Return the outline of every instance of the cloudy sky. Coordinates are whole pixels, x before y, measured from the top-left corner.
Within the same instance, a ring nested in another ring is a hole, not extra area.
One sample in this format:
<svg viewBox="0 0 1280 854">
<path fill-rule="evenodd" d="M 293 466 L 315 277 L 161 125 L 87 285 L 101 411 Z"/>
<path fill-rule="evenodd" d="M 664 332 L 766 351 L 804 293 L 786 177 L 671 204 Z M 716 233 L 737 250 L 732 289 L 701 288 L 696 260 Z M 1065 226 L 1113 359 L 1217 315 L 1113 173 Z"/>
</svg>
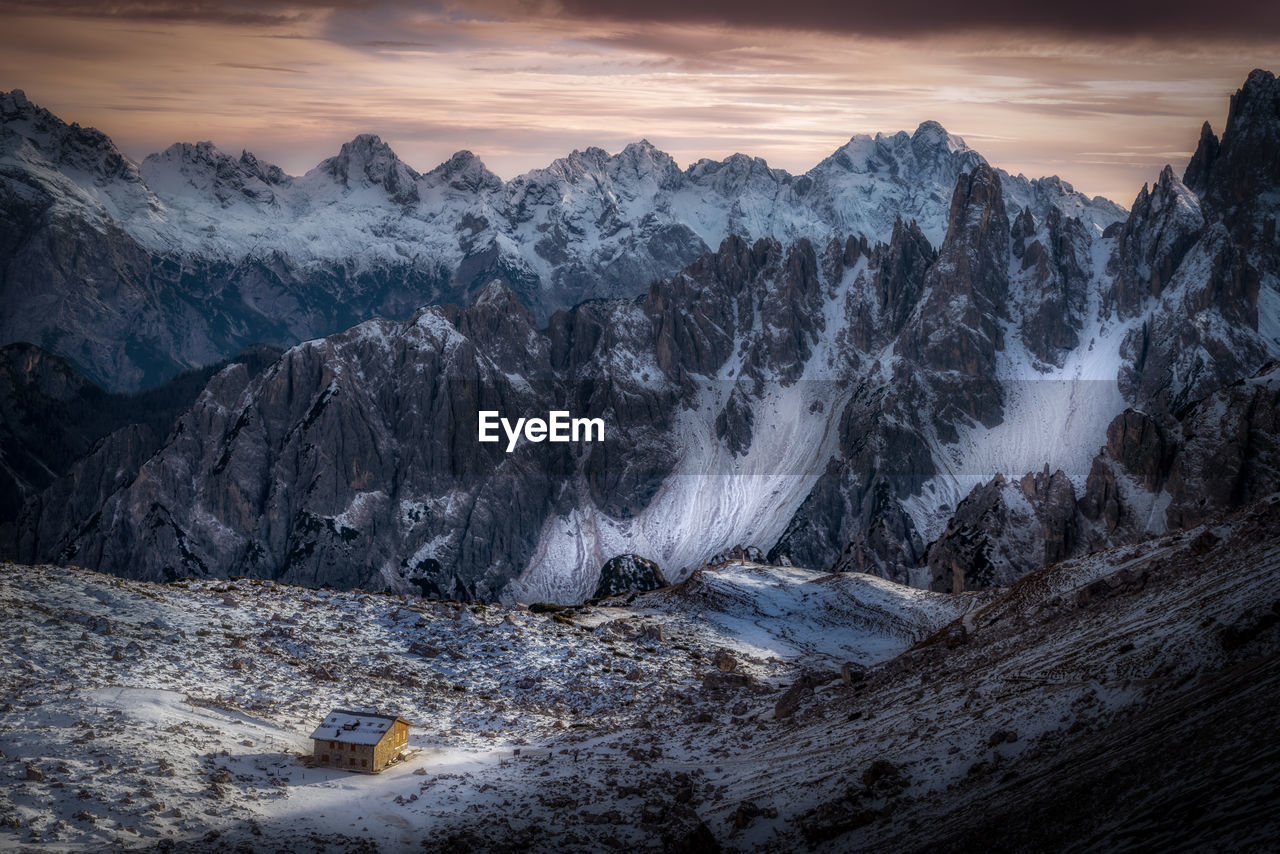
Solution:
<svg viewBox="0 0 1280 854">
<path fill-rule="evenodd" d="M 1107 195 L 1125 204 L 1168 161 L 1182 168 L 1205 118 L 1220 130 L 1230 95 L 1254 66 L 1280 71 L 1280 5 L 1246 0 L 1064 0 L 1050 6 L 1018 0 L 843 0 L 441 0 L 424 3 L 371 0 L 282 3 L 227 0 L 144 0 L 103 3 L 0 0 L 0 89 L 18 88 L 65 119 L 101 128 L 136 160 L 175 141 L 211 140 L 227 151 L 247 148 L 298 175 L 359 132 L 378 132 L 411 165 L 423 172 L 465 147 L 506 178 L 591 144 L 613 151 L 643 136 L 684 164 L 743 151 L 795 172 L 804 171 L 856 133 L 913 129 L 924 119 L 938 120 L 1000 167 L 1034 176 L 1057 173 L 1086 192 Z"/>
</svg>

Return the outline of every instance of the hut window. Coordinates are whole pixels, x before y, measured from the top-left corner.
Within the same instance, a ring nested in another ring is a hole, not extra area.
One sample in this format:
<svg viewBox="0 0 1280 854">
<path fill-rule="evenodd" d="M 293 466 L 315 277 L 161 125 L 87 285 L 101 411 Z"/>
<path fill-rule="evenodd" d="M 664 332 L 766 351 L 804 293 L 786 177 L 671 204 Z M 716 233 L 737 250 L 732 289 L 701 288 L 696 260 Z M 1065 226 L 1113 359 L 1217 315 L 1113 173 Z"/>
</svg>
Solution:
<svg viewBox="0 0 1280 854">
<path fill-rule="evenodd" d="M 349 759 L 349 763 L 350 767 L 355 765 L 355 761 L 354 757 Z"/>
<path fill-rule="evenodd" d="M 367 760 L 363 759 L 361 761 L 361 766 L 363 767 L 367 767 Z"/>
<path fill-rule="evenodd" d="M 323 754 L 322 757 L 322 762 L 328 763 L 330 760 L 330 758 L 328 754 Z"/>
</svg>

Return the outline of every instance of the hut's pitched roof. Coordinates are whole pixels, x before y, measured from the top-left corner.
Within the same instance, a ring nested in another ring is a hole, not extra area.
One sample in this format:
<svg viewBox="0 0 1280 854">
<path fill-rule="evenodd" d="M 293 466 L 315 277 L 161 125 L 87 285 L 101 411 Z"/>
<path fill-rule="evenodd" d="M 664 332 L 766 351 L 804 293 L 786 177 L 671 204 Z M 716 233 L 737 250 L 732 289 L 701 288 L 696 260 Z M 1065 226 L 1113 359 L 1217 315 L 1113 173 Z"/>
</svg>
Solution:
<svg viewBox="0 0 1280 854">
<path fill-rule="evenodd" d="M 397 720 L 403 720 L 397 716 L 338 709 L 334 709 L 324 720 L 311 735 L 312 739 L 324 740 L 363 745 L 373 745 L 379 742 Z"/>
</svg>

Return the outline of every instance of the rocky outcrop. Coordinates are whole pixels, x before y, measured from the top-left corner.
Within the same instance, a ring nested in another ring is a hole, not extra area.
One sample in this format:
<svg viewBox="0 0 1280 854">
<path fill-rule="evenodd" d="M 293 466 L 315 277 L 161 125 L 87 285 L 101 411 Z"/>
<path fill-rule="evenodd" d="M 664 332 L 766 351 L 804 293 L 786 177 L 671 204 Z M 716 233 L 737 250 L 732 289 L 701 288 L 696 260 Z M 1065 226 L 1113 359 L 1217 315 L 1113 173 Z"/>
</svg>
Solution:
<svg viewBox="0 0 1280 854">
<path fill-rule="evenodd" d="M 1024 498 L 1031 504 L 1042 527 L 1044 546 L 1044 563 L 1049 564 L 1058 562 L 1079 553 L 1083 545 L 1074 490 L 1068 477 L 1060 470 L 1050 473 L 1047 466 L 1041 473 L 1028 473 L 1022 477 L 1018 484 Z"/>
<path fill-rule="evenodd" d="M 741 374 L 761 382 L 775 380 L 788 384 L 801 374 L 823 329 L 820 265 L 843 271 L 843 250 L 830 246 L 821 262 L 809 242 L 802 240 L 786 248 L 775 240 L 760 240 L 751 245 L 737 236 L 726 239 L 716 253 L 708 253 L 679 275 L 652 285 L 642 305 L 654 327 L 657 363 L 667 377 L 683 385 L 691 374 L 715 375 L 734 352 L 735 345 L 743 344 Z"/>
<path fill-rule="evenodd" d="M 762 551 L 756 546 L 737 545 L 719 552 L 708 559 L 703 568 L 714 567 L 733 562 L 746 562 L 759 564 L 764 563 L 765 557 Z"/>
<path fill-rule="evenodd" d="M 896 222 L 888 245 L 878 243 L 870 264 L 875 270 L 874 288 L 881 316 L 884 320 L 882 331 L 888 341 L 895 338 L 913 312 L 923 290 L 924 273 L 937 260 L 937 254 L 915 222 L 905 225 L 900 220 Z"/>
<path fill-rule="evenodd" d="M 1191 190 L 1199 196 L 1203 196 L 1209 185 L 1209 173 L 1218 157 L 1221 142 L 1213 132 L 1210 124 L 1207 120 L 1202 126 L 1196 150 L 1183 173 L 1182 181 Z"/>
<path fill-rule="evenodd" d="M 1131 318 L 1141 313 L 1148 299 L 1160 297 L 1190 249 L 1200 238 L 1204 223 L 1199 200 L 1174 174 L 1167 165 L 1150 191 L 1144 183 L 1119 234 L 1115 249 L 1108 263 L 1107 273 L 1113 277 L 1112 290 L 1104 297 L 1104 309 L 1115 312 L 1120 318 Z"/>
<path fill-rule="evenodd" d="M 702 257 L 684 274 L 675 277 L 668 283 L 656 283 L 650 287 L 645 306 L 655 328 L 657 364 L 667 376 L 677 380 L 689 372 L 707 374 L 715 372 L 731 355 L 739 327 L 751 322 L 751 302 L 742 299 L 750 282 L 759 278 L 766 267 L 776 268 L 780 262 L 781 248 L 777 243 L 761 240 L 751 246 L 737 236 L 726 239 L 715 254 Z"/>
<path fill-rule="evenodd" d="M 1178 412 L 1192 402 L 1254 372 L 1276 355 L 1276 306 L 1280 304 L 1280 245 L 1275 238 L 1280 172 L 1274 153 L 1280 142 L 1280 86 L 1270 72 L 1254 71 L 1232 99 L 1227 123 L 1220 142 L 1206 124 L 1196 152 L 1184 173 L 1186 187 L 1167 168 L 1152 193 L 1139 195 L 1108 269 L 1117 274 L 1112 300 L 1122 318 L 1136 316 L 1145 300 L 1159 300 L 1138 328 L 1131 330 L 1122 347 L 1121 387 L 1131 403 L 1152 412 Z"/>
<path fill-rule="evenodd" d="M 1080 553 L 1084 546 L 1074 490 L 1068 477 L 1061 471 L 1050 473 L 1047 466 L 1041 473 L 1030 473 L 1017 481 L 1008 481 L 1001 475 L 974 489 L 957 508 L 941 537 L 929 545 L 925 558 L 933 591 L 951 592 L 1007 585 L 1037 568 Z"/>
<path fill-rule="evenodd" d="M 1237 382 L 1191 407 L 1180 419 L 1179 443 L 1164 486 L 1171 499 L 1165 518 L 1171 529 L 1189 528 L 1226 511 L 1238 508 L 1280 490 L 1280 363 L 1271 363 L 1252 378 Z"/>
<path fill-rule="evenodd" d="M 993 375 L 994 353 L 1003 343 L 996 319 L 1005 315 L 1008 283 L 1010 229 L 998 179 L 990 168 L 979 168 L 960 179 L 953 194 L 946 238 L 926 276 L 925 287 L 929 292 L 901 351 L 929 369 L 955 371 L 973 377 Z"/>
<path fill-rule="evenodd" d="M 549 476 L 570 467 L 561 445 L 511 455 L 475 441 L 475 412 L 485 407 L 507 412 L 547 411 L 552 401 L 528 385 L 513 386 L 501 368 L 517 369 L 530 378 L 549 372 L 547 348 L 527 350 L 497 365 L 476 347 L 500 354 L 518 328 L 501 293 L 489 293 L 458 322 L 477 338 L 466 338 L 438 308 L 421 313 L 408 325 L 374 321 L 335 337 L 295 348 L 257 379 L 236 365 L 215 376 L 163 449 L 144 464 L 131 484 L 112 493 L 88 525 L 66 525 L 60 536 L 41 538 L 39 552 L 135 578 L 244 575 L 295 580 L 312 586 L 419 587 L 423 592 L 466 598 L 491 598 L 511 571 L 528 556 L 559 489 Z M 535 343 L 539 336 L 527 325 L 518 341 Z M 448 508 L 437 503 L 452 494 Z"/>
<path fill-rule="evenodd" d="M 1260 277 L 1245 251 L 1233 244 L 1221 223 L 1210 226 L 1172 277 L 1172 292 L 1139 324 L 1130 330 L 1120 346 L 1119 386 L 1130 403 L 1149 411 L 1174 413 L 1221 387 L 1254 372 L 1266 362 L 1278 344 L 1257 334 Z"/>
<path fill-rule="evenodd" d="M 1113 420 L 1107 431 L 1105 454 L 1117 462 L 1148 491 L 1155 492 L 1161 488 L 1167 474 L 1172 448 L 1158 422 L 1149 415 L 1133 409 L 1128 409 Z"/>
<path fill-rule="evenodd" d="M 1153 495 L 1163 488 L 1176 447 L 1176 424 L 1164 423 L 1141 411 L 1128 409 L 1113 420 L 1107 429 L 1107 441 L 1093 462 L 1080 503 L 1081 515 L 1094 525 L 1100 543 L 1111 544 L 1137 541 L 1162 528 L 1160 520 L 1151 518 L 1151 500 L 1136 500 L 1135 496 L 1142 493 Z"/>
<path fill-rule="evenodd" d="M 770 553 L 770 560 L 788 559 L 795 564 L 870 572 L 903 582 L 910 581 L 925 552 L 921 538 L 903 503 L 938 471 L 928 443 L 955 441 L 959 427 L 975 424 L 996 425 L 1001 419 L 1002 390 L 995 378 L 996 353 L 1003 345 L 1002 320 L 1007 318 L 1011 236 L 1000 182 L 992 169 L 980 167 L 958 179 L 952 198 L 947 236 L 935 257 L 918 229 L 898 224 L 891 245 L 872 250 L 871 276 L 858 279 L 860 286 L 873 289 L 870 301 L 854 290 L 845 314 L 851 316 L 852 340 L 874 347 L 881 340 L 894 362 L 889 382 L 864 380 L 857 385 L 841 416 L 838 452 Z M 880 364 L 873 364 L 870 375 L 884 377 Z M 901 321 L 896 338 L 887 335 Z"/>
<path fill-rule="evenodd" d="M 868 253 L 869 261 L 857 287 L 851 291 L 846 311 L 850 343 L 863 353 L 875 351 L 894 341 L 912 315 L 924 290 L 924 276 L 938 256 L 916 223 L 907 224 L 897 220 L 888 243 L 877 243 Z M 846 254 L 845 267 L 855 267 L 857 257 Z"/>
<path fill-rule="evenodd" d="M 1252 377 L 1233 384 L 1187 407 L 1174 418 L 1159 419 L 1130 409 L 1115 418 L 1108 430 L 1108 441 L 1095 460 L 1079 505 L 1082 515 L 1095 525 L 1104 542 L 1132 542 L 1153 533 L 1189 528 L 1280 490 L 1280 363 L 1271 363 Z"/>
<path fill-rule="evenodd" d="M 924 552 L 913 522 L 884 481 L 879 481 L 869 492 L 869 501 L 865 502 L 865 524 L 855 531 L 830 569 L 837 572 L 862 572 L 896 580 L 902 583 L 915 583 L 914 570 Z"/>
<path fill-rule="evenodd" d="M 112 496 L 131 485 L 143 465 L 164 441 L 144 424 L 131 424 L 115 431 L 100 441 L 67 472 L 30 498 L 16 515 L 14 541 L 4 549 L 9 554 L 38 554 L 57 553 L 69 530 L 84 526 L 97 526 L 100 512 Z"/>
<path fill-rule="evenodd" d="M 831 567 L 868 572 L 905 583 L 923 552 L 923 542 L 900 502 L 917 491 L 937 471 L 925 438 L 928 428 L 918 420 L 928 416 L 905 402 L 917 398 L 908 391 L 907 381 L 896 389 L 860 384 L 841 415 L 837 457 L 831 461 L 767 557 L 771 563 L 789 562 L 796 565 Z"/>
<path fill-rule="evenodd" d="M 785 386 L 798 379 L 824 329 L 822 290 L 818 270 L 819 262 L 814 250 L 806 239 L 789 246 L 777 270 L 771 272 L 769 286 L 756 290 L 759 295 L 754 308 L 761 321 L 758 334 L 754 336 L 748 354 L 746 372 L 760 380 L 775 378 Z"/>
<path fill-rule="evenodd" d="M 934 590 L 953 592 L 1010 583 L 1038 567 L 1108 546 L 1136 543 L 1165 532 L 1188 529 L 1280 491 L 1280 363 L 1273 363 L 1251 378 L 1237 382 L 1191 405 L 1176 418 L 1159 418 L 1130 408 L 1113 419 L 1078 501 L 1070 481 L 1062 472 L 1030 474 L 1013 483 L 1000 476 L 974 489 L 957 508 L 941 537 L 929 545 L 925 558 Z"/>
<path fill-rule="evenodd" d="M 1018 274 L 1025 282 L 1023 289 L 1025 297 L 1019 308 L 1021 316 L 1019 328 L 1021 339 L 1033 356 L 1047 365 L 1062 367 L 1067 354 L 1079 345 L 1079 333 L 1085 321 L 1091 265 L 1090 254 L 1093 242 L 1080 219 L 1064 218 L 1056 207 L 1046 217 L 1041 228 L 1037 228 L 1034 215 L 1026 208 L 1014 222 L 1012 250 L 1015 258 L 1020 259 Z"/>
<path fill-rule="evenodd" d="M 750 448 L 754 423 L 753 409 L 736 387 L 730 394 L 729 400 L 716 418 L 715 426 L 717 438 L 724 442 L 733 454 L 739 456 L 745 454 Z"/>
<path fill-rule="evenodd" d="M 209 378 L 224 365 L 181 375 L 163 386 L 135 395 L 109 394 L 90 382 L 66 360 L 31 344 L 0 346 L 0 551 L 10 555 L 18 549 L 15 538 L 27 523 L 22 518 L 24 505 L 63 476 L 72 479 L 43 501 L 50 502 L 62 523 L 91 517 L 105 496 L 96 484 L 106 479 L 121 483 L 132 479 L 142 461 L 161 444 L 177 417 L 192 404 Z M 255 374 L 279 357 L 279 351 L 265 348 L 249 348 L 234 359 Z M 27 519 L 38 517 L 41 510 L 27 511 Z"/>
<path fill-rule="evenodd" d="M 958 422 L 976 421 L 990 427 L 1000 422 L 1002 398 L 995 371 L 996 352 L 1004 346 L 1001 320 L 1008 317 L 1010 229 L 999 179 L 989 167 L 980 167 L 960 178 L 953 193 L 947 236 L 925 278 L 925 293 L 915 314 L 895 346 L 895 352 L 921 368 L 935 373 L 932 384 L 938 396 L 932 419 L 943 439 L 953 439 Z"/>
<path fill-rule="evenodd" d="M 600 598 L 633 592 L 643 592 L 668 586 L 657 563 L 632 553 L 613 557 L 600 569 L 600 579 L 592 598 Z"/>
<path fill-rule="evenodd" d="M 85 453 L 102 432 L 94 417 L 106 396 L 81 376 L 64 360 L 32 345 L 16 344 L 0 348 L 0 542 L 13 534 L 12 527 L 25 500 L 45 487 Z"/>
<path fill-rule="evenodd" d="M 1207 220 L 1223 222 L 1235 243 L 1246 249 L 1260 248 L 1260 254 L 1273 259 L 1277 256 L 1274 225 L 1278 206 L 1273 190 L 1280 187 L 1280 160 L 1275 156 L 1280 147 L 1280 81 L 1270 71 L 1254 70 L 1232 98 L 1220 144 L 1216 144 L 1207 126 L 1202 132 L 1200 145 L 1188 168 L 1188 174 L 1202 198 Z M 1276 268 L 1268 265 L 1267 269 L 1275 273 Z"/>
<path fill-rule="evenodd" d="M 770 559 L 872 573 L 904 582 L 930 584 L 947 546 L 940 547 L 932 565 L 907 502 L 922 501 L 921 488 L 940 471 L 929 445 L 956 443 L 962 430 L 996 426 L 1003 420 L 1005 387 L 995 378 L 1006 326 L 1014 326 L 1021 344 L 1047 371 L 1063 364 L 1066 354 L 1078 347 L 1088 301 L 1093 239 L 1081 222 L 1053 209 L 1040 220 L 1024 207 L 1010 225 L 1000 183 L 990 169 L 978 168 L 958 180 L 953 196 L 946 239 L 936 255 L 915 226 L 895 225 L 892 244 L 875 246 L 849 294 L 844 334 L 855 365 L 861 354 L 887 348 L 892 368 L 872 361 L 868 373 L 883 380 L 859 382 L 843 412 L 838 452 L 769 554 Z M 1009 506 L 1000 503 L 1001 526 L 1018 534 L 998 570 L 982 563 L 987 546 L 981 518 L 991 503 L 976 495 L 966 508 L 976 519 L 958 522 L 946 540 L 958 550 L 963 536 L 983 539 L 954 562 L 969 569 L 969 586 L 1004 583 L 1046 560 L 1056 560 L 1080 546 L 1074 496 L 1065 475 L 1045 473 L 1028 481 L 1028 496 L 1011 495 Z M 1046 481 L 1038 493 L 1034 485 L 1037 477 Z"/>
</svg>

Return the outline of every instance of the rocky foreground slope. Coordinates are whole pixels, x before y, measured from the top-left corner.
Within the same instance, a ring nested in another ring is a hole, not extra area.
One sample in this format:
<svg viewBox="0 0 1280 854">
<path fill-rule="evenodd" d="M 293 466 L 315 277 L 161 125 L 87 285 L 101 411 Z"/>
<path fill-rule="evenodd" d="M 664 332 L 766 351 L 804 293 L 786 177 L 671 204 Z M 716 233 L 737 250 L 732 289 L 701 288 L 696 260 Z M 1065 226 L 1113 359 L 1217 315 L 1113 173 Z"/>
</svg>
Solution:
<svg viewBox="0 0 1280 854">
<path fill-rule="evenodd" d="M 1274 738 L 1280 682 L 1280 496 L 1270 496 L 1234 514 L 1138 547 L 1122 547 L 1041 569 L 1002 591 L 955 596 L 915 591 L 855 572 L 836 576 L 738 562 L 698 573 L 682 585 L 597 606 L 556 610 L 433 602 L 411 597 L 306 590 L 247 580 L 154 585 L 69 569 L 5 565 L 1 574 L 0 843 L 15 851 L 142 850 L 348 851 L 559 850 L 1039 850 L 1264 849 L 1280 835 L 1280 754 Z M 298 755 L 313 724 L 330 706 L 367 704 L 398 711 L 413 719 L 415 758 L 375 778 L 307 767 Z"/>
</svg>

